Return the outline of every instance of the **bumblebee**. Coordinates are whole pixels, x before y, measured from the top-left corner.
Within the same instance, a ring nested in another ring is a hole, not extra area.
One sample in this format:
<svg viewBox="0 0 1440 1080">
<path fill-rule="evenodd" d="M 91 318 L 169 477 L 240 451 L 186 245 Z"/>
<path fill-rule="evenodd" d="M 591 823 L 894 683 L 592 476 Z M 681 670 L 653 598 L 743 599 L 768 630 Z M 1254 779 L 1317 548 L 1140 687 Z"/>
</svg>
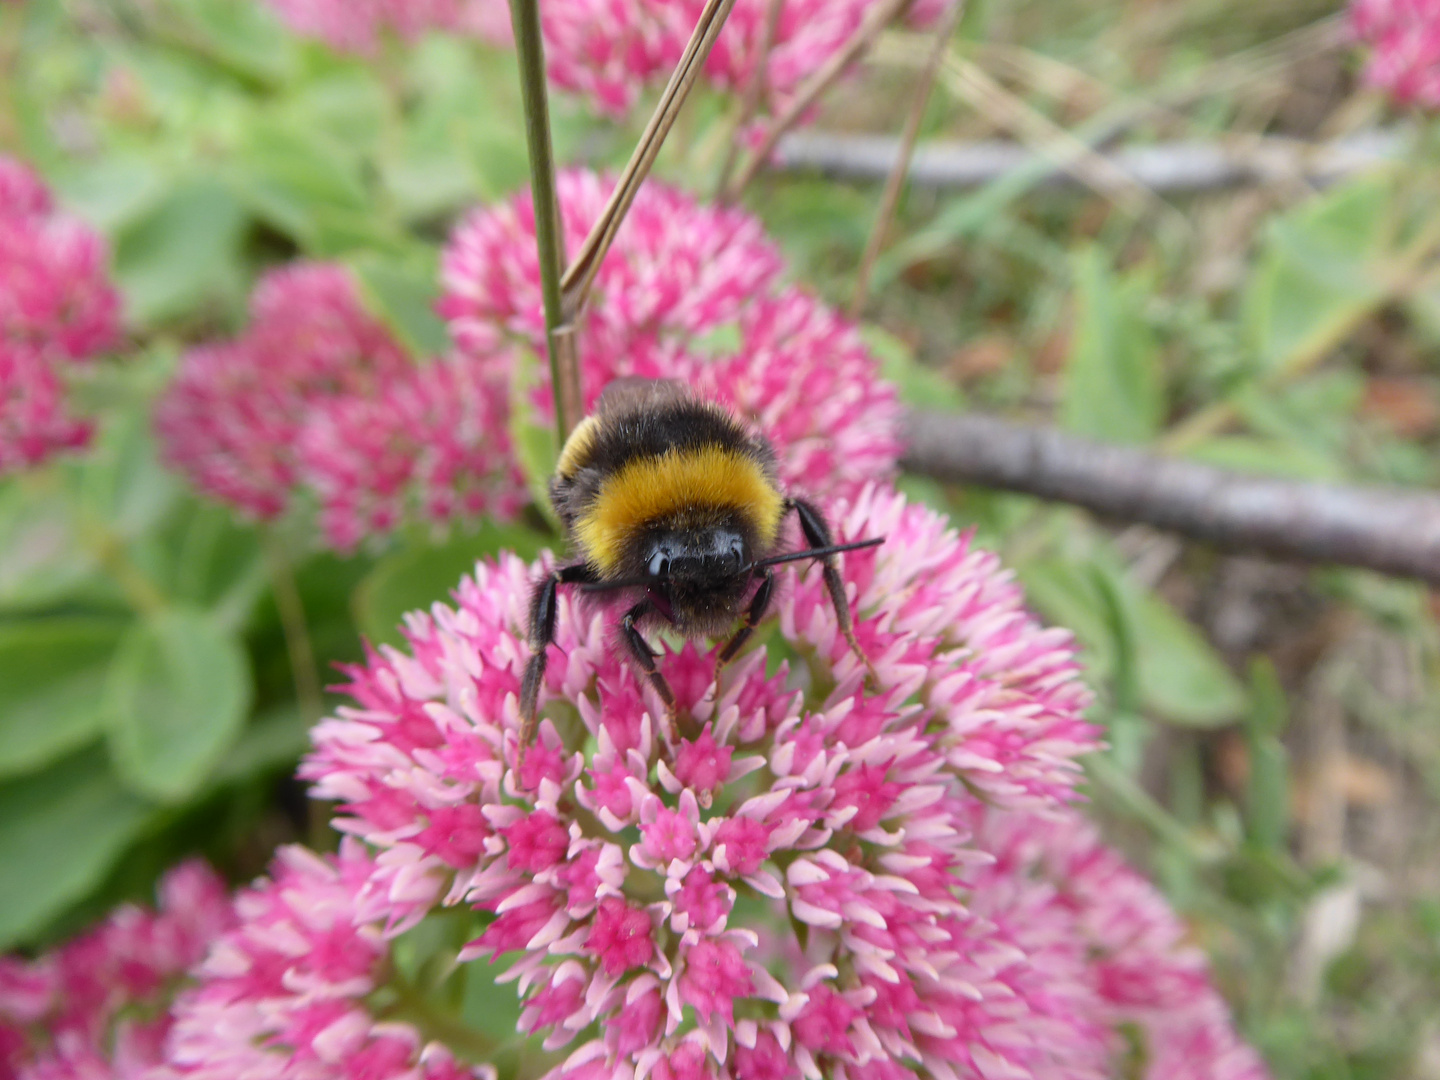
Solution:
<svg viewBox="0 0 1440 1080">
<path fill-rule="evenodd" d="M 816 506 L 785 494 L 779 483 L 774 450 L 764 437 L 750 432 L 722 406 L 696 399 L 677 381 L 625 378 L 608 384 L 593 414 L 576 426 L 563 447 L 550 488 L 551 502 L 564 527 L 575 561 L 555 569 L 536 584 L 529 612 L 530 658 L 524 671 L 520 697 L 522 751 L 535 740 L 538 695 L 555 635 L 558 587 L 578 585 L 586 592 L 629 592 L 633 601 L 619 621 L 620 636 L 631 661 L 654 688 L 673 720 L 675 698 L 656 662 L 658 655 L 642 635 L 641 624 L 658 618 L 686 637 L 718 636 L 741 622 L 717 657 L 717 670 L 737 654 L 766 612 L 773 597 L 775 565 L 802 559 L 821 560 L 826 588 L 849 646 L 869 671 L 869 665 L 855 637 L 850 609 L 835 559 L 839 552 L 878 545 L 881 538 L 836 545 L 827 522 Z M 807 548 L 781 553 L 782 523 L 794 511 Z"/>
</svg>

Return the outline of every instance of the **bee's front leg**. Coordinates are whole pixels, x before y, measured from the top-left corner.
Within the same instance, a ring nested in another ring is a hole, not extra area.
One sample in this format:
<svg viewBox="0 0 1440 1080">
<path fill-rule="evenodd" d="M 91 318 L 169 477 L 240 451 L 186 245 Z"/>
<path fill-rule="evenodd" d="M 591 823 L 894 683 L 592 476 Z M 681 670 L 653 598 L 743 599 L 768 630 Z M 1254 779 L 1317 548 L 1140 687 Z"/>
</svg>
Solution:
<svg viewBox="0 0 1440 1080">
<path fill-rule="evenodd" d="M 621 621 L 621 634 L 632 659 L 649 680 L 665 706 L 668 720 L 673 725 L 675 721 L 675 700 L 673 692 L 655 662 L 657 655 L 645 639 L 636 624 L 638 620 L 655 609 L 650 599 L 646 598 L 627 611 Z"/>
<path fill-rule="evenodd" d="M 564 584 L 582 584 L 597 581 L 596 576 L 588 565 L 582 563 L 555 569 L 535 585 L 529 612 L 529 637 L 532 653 L 523 673 L 519 704 L 522 723 L 519 745 L 519 756 L 522 763 L 525 749 L 534 743 L 538 721 L 538 696 L 547 665 L 547 652 L 555 637 L 558 606 L 558 586 Z"/>
<path fill-rule="evenodd" d="M 774 579 L 773 571 L 766 567 L 761 576 L 760 584 L 751 601 L 745 615 L 743 624 L 717 656 L 715 667 L 715 677 L 718 693 L 718 686 L 721 669 L 732 660 L 753 633 L 754 629 L 767 612 L 773 597 Z"/>
</svg>

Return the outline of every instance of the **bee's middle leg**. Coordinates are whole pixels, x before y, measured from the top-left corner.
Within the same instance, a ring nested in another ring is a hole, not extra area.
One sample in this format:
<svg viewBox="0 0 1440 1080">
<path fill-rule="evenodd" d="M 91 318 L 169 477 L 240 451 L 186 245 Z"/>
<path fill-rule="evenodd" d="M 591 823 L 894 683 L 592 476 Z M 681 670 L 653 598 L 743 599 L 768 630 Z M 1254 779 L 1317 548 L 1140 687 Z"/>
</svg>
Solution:
<svg viewBox="0 0 1440 1080">
<path fill-rule="evenodd" d="M 716 674 L 717 684 L 720 670 L 733 659 L 753 633 L 756 626 L 765 615 L 773 598 L 774 580 L 773 571 L 767 568 L 761 577 L 760 584 L 751 601 L 745 615 L 743 624 L 718 655 L 716 662 Z"/>
<path fill-rule="evenodd" d="M 852 614 L 835 556 L 831 554 L 820 559 L 824 583 L 837 618 L 838 626 L 853 653 L 865 668 L 867 686 L 874 691 L 878 682 L 875 670 L 861 647 L 855 634 Z M 831 547 L 834 542 L 829 526 L 820 510 L 804 500 L 791 498 L 787 506 L 796 512 L 806 542 L 813 548 Z"/>
</svg>

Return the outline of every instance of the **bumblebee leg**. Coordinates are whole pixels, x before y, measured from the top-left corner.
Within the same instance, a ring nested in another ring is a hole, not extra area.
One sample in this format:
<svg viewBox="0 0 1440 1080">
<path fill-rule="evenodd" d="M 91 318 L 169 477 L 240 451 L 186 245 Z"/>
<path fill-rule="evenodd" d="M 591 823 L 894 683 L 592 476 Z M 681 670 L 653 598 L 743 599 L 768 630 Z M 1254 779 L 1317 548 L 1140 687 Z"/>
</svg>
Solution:
<svg viewBox="0 0 1440 1080">
<path fill-rule="evenodd" d="M 636 621 L 654 609 L 647 598 L 638 603 L 623 615 L 621 622 L 622 635 L 632 658 L 649 680 L 664 704 L 669 718 L 673 724 L 675 709 L 675 701 L 673 692 L 655 662 L 657 654 L 647 642 L 636 625 Z"/>
<path fill-rule="evenodd" d="M 520 753 L 522 762 L 524 750 L 534 742 L 538 722 L 537 701 L 547 664 L 547 652 L 555 637 L 557 613 L 557 591 L 559 585 L 591 582 L 596 580 L 594 573 L 585 563 L 555 569 L 536 584 L 530 606 L 528 631 L 532 652 L 523 674 L 519 701 L 522 726 L 520 737 Z"/>
<path fill-rule="evenodd" d="M 836 614 L 839 627 L 854 654 L 866 669 L 866 685 L 873 691 L 877 682 L 875 671 L 862 649 L 854 632 L 852 615 L 834 554 L 821 558 L 823 579 Z M 821 511 L 802 499 L 787 499 L 788 507 L 796 511 L 805 540 L 811 548 L 833 547 L 834 539 Z"/>
<path fill-rule="evenodd" d="M 773 571 L 767 568 L 763 573 L 759 587 L 753 597 L 744 618 L 744 623 L 718 655 L 716 663 L 716 675 L 717 687 L 720 670 L 731 661 L 752 634 L 755 627 L 768 610 L 773 594 L 774 578 Z"/>
</svg>

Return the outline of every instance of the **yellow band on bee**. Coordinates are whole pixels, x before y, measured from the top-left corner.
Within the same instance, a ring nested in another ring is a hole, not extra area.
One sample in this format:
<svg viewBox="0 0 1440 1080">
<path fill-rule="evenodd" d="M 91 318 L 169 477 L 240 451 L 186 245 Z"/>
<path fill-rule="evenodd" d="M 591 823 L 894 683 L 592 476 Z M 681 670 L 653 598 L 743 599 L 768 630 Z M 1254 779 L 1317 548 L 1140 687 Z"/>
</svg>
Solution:
<svg viewBox="0 0 1440 1080">
<path fill-rule="evenodd" d="M 556 465 L 556 474 L 563 478 L 572 477 L 578 471 L 580 464 L 589 454 L 599 430 L 599 422 L 595 416 L 587 416 L 581 420 L 569 435 L 562 449 Z"/>
<path fill-rule="evenodd" d="M 596 499 L 574 525 L 578 540 L 600 573 L 611 574 L 618 568 L 628 538 L 650 522 L 690 510 L 720 508 L 736 510 L 747 518 L 757 534 L 758 543 L 767 549 L 775 543 L 784 509 L 784 498 L 759 463 L 749 455 L 718 445 L 710 445 L 691 450 L 672 450 L 661 456 L 632 460 L 604 482 Z"/>
</svg>

